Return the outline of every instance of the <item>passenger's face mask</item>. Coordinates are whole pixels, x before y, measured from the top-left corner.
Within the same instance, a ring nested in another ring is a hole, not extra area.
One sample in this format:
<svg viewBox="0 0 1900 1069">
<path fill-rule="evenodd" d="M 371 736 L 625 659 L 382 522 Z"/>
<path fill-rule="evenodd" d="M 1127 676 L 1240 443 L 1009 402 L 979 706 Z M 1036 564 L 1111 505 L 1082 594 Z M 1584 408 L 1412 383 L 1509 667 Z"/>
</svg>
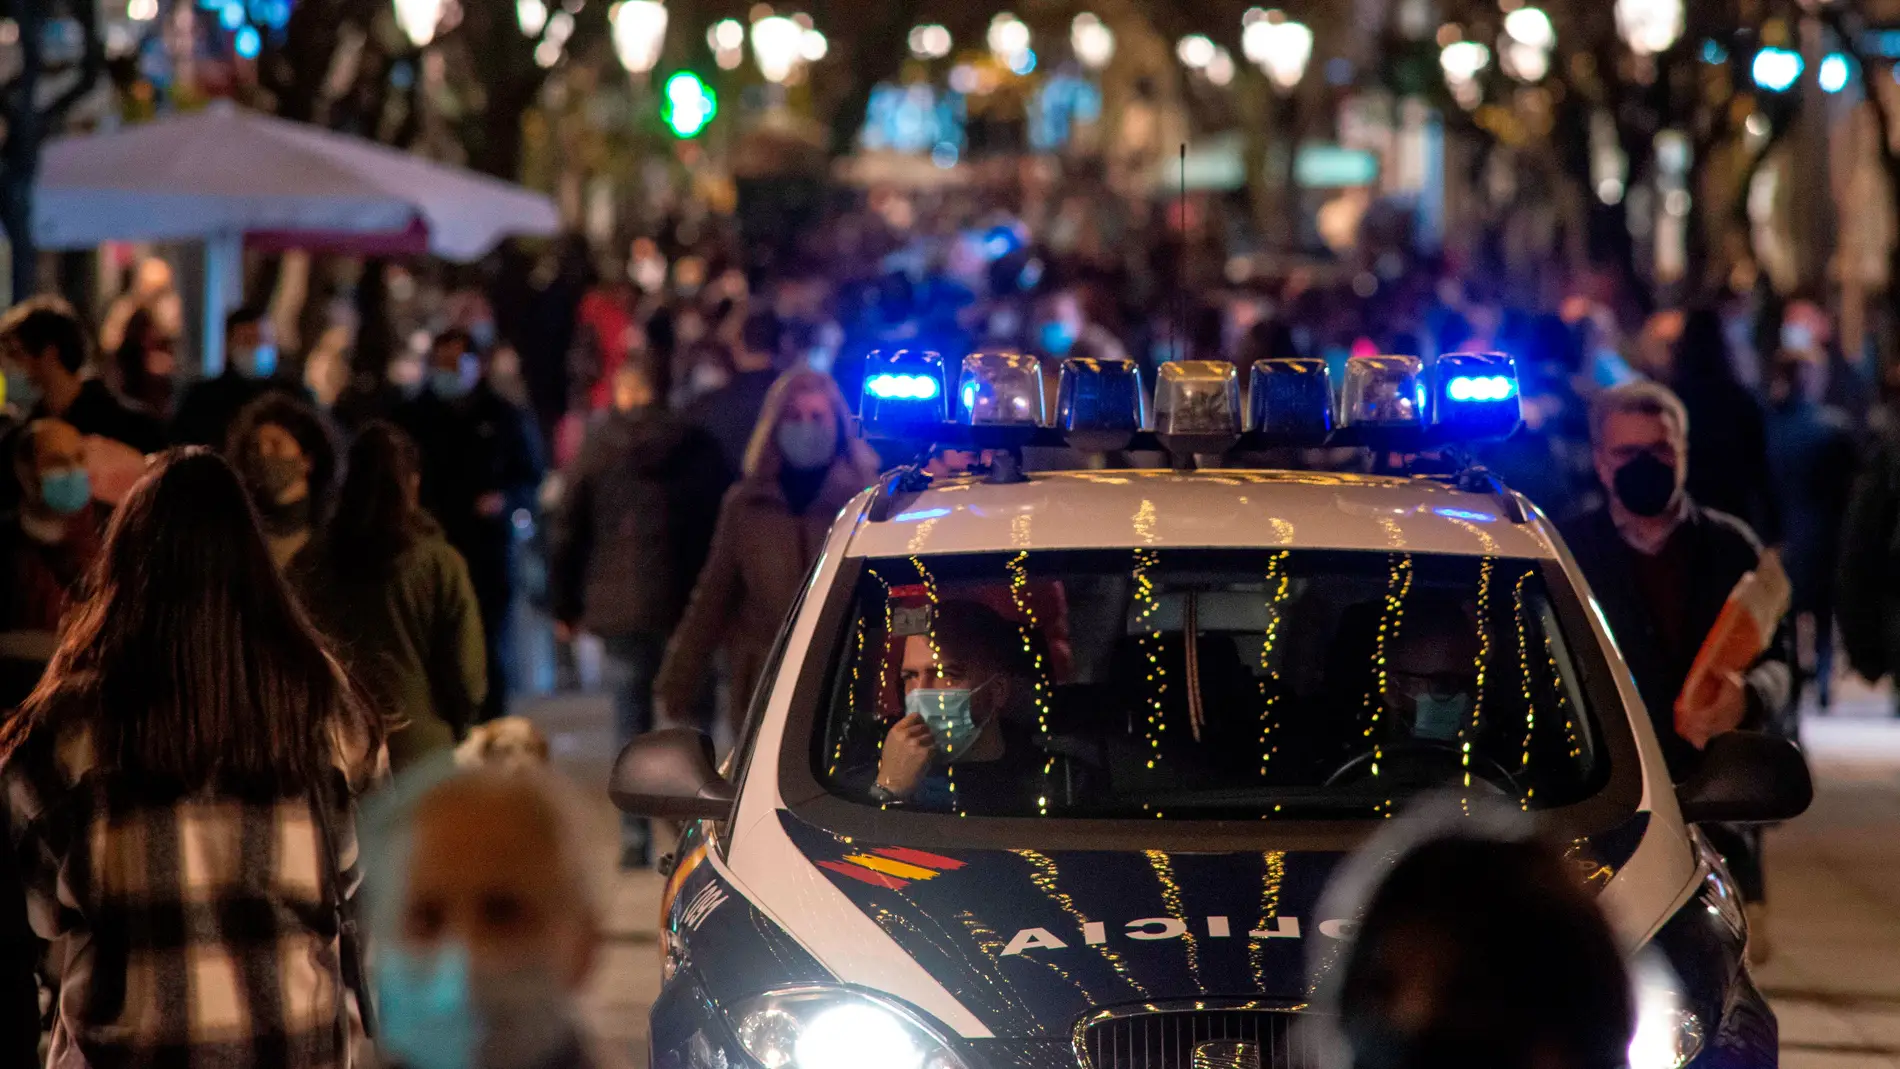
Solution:
<svg viewBox="0 0 1900 1069">
<path fill-rule="evenodd" d="M 92 498 L 88 471 L 82 467 L 46 471 L 40 477 L 41 499 L 49 510 L 60 515 L 71 515 L 83 510 Z"/>
<path fill-rule="evenodd" d="M 1614 472 L 1613 487 L 1618 500 L 1635 516 L 1652 517 L 1660 515 L 1669 508 L 1677 493 L 1677 479 L 1675 469 L 1652 453 L 1644 452 L 1626 462 Z"/>
<path fill-rule="evenodd" d="M 987 686 L 987 682 L 975 688 L 920 688 L 906 694 L 905 713 L 919 715 L 931 730 L 937 749 L 952 764 L 965 754 L 981 733 L 983 727 L 976 721 L 973 711 L 974 695 Z"/>
<path fill-rule="evenodd" d="M 411 949 L 395 943 L 380 950 L 375 974 L 382 1017 L 382 1043 L 390 1054 L 409 1069 L 541 1069 L 577 1038 L 571 997 L 549 972 L 533 967 L 489 971 L 474 966 L 465 947 L 452 943 L 436 949 Z"/>
<path fill-rule="evenodd" d="M 1448 741 L 1456 739 L 1461 725 L 1470 708 L 1470 697 L 1462 693 L 1443 697 L 1425 693 L 1414 695 L 1414 711 L 1413 734 L 1415 738 L 1436 741 Z"/>
<path fill-rule="evenodd" d="M 780 423 L 775 435 L 777 444 L 786 463 L 796 469 L 811 470 L 828 466 L 837 454 L 837 428 L 833 420 L 788 420 Z"/>
</svg>

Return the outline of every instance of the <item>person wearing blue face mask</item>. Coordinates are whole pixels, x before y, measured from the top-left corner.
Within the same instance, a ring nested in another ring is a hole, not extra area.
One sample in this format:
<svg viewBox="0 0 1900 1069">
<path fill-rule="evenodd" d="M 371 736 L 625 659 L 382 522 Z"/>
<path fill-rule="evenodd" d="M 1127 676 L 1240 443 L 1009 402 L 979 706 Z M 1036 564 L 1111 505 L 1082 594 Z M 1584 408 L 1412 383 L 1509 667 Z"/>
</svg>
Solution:
<svg viewBox="0 0 1900 1069">
<path fill-rule="evenodd" d="M 20 509 L 0 519 L 0 633 L 0 709 L 14 707 L 28 695 L 38 679 L 77 584 L 98 553 L 101 525 L 93 506 L 83 440 L 77 430 L 63 421 L 46 419 L 29 423 L 11 442 L 12 472 L 25 489 Z"/>
<path fill-rule="evenodd" d="M 464 556 L 480 603 L 489 671 L 488 694 L 476 720 L 485 721 L 506 715 L 514 659 L 512 637 L 517 586 L 517 532 L 533 521 L 545 468 L 541 438 L 530 412 L 497 389 L 491 374 L 497 350 L 480 355 L 470 333 L 452 328 L 435 338 L 422 392 L 398 407 L 391 419 L 414 440 L 422 462 L 421 503 L 441 525 L 450 544 Z"/>
<path fill-rule="evenodd" d="M 933 608 L 929 633 L 906 636 L 900 678 L 904 693 L 904 716 L 891 727 L 879 755 L 875 779 L 867 793 L 871 801 L 926 809 L 1005 810 L 1033 801 L 1043 780 L 1039 773 L 1051 756 L 1038 744 L 1032 700 L 1035 668 L 1031 656 L 1024 651 L 1020 629 L 984 604 L 946 600 Z"/>
<path fill-rule="evenodd" d="M 746 453 L 742 479 L 725 495 L 700 575 L 653 684 L 657 719 L 664 724 L 691 711 L 714 652 L 723 645 L 731 664 L 732 702 L 729 711 L 746 709 L 786 611 L 790 608 L 840 509 L 876 478 L 877 456 L 849 431 L 849 413 L 834 381 L 824 374 L 802 366 L 786 373 L 770 389 Z"/>
<path fill-rule="evenodd" d="M 170 424 L 169 437 L 173 444 L 223 446 L 242 409 L 266 393 L 279 393 L 309 403 L 310 393 L 295 381 L 278 377 L 280 359 L 272 325 L 262 309 L 248 306 L 233 311 L 226 317 L 225 366 L 218 375 L 193 384 L 185 393 Z"/>
<path fill-rule="evenodd" d="M 598 882 L 587 866 L 574 802 L 566 786 L 541 769 L 456 771 L 436 765 L 399 779 L 381 807 L 364 822 L 372 930 L 378 950 L 374 973 L 381 1013 L 379 1044 L 388 1062 L 403 1069 L 600 1069 L 607 1064 L 583 1025 L 579 997 L 596 959 L 600 939 Z"/>
</svg>

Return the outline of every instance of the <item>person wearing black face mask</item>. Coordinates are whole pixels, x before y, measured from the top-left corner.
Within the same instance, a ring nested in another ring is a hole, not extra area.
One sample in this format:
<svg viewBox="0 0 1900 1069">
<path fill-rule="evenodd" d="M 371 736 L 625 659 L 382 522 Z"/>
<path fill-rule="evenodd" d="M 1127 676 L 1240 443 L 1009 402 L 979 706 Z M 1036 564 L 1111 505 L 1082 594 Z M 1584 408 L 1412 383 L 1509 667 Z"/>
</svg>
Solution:
<svg viewBox="0 0 1900 1069">
<path fill-rule="evenodd" d="M 315 409 L 282 393 L 269 393 L 250 403 L 240 412 L 224 451 L 241 477 L 259 516 L 273 559 L 283 568 L 307 545 L 325 517 L 328 498 L 336 473 L 336 456 L 332 437 Z"/>
<path fill-rule="evenodd" d="M 1591 587 L 1642 694 L 1672 777 L 1680 781 L 1700 760 L 1700 747 L 1678 732 L 1677 700 L 1694 660 L 1736 582 L 1759 565 L 1763 550 L 1753 531 L 1738 518 L 1700 506 L 1688 492 L 1688 415 L 1680 400 L 1667 387 L 1645 382 L 1618 387 L 1599 396 L 1591 414 L 1594 465 L 1609 497 L 1605 505 L 1564 527 L 1564 538 Z M 1715 698 L 1683 711 L 1680 718 L 1704 737 L 1737 728 L 1773 728 L 1785 722 L 1792 704 L 1791 633 L 1785 622 L 1775 641 L 1747 673 L 1720 681 Z M 1764 900 L 1758 834 L 1722 825 L 1704 828 L 1728 860 L 1754 915 Z"/>
</svg>

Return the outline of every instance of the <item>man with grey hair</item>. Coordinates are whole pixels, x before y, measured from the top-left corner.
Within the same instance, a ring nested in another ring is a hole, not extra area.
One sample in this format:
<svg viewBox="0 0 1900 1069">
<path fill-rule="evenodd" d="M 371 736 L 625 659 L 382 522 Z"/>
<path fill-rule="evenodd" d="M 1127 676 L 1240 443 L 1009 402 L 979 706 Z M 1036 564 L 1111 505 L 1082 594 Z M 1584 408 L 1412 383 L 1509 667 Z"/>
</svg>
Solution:
<svg viewBox="0 0 1900 1069">
<path fill-rule="evenodd" d="M 1635 678 L 1673 777 L 1679 781 L 1695 766 L 1708 737 L 1738 728 L 1765 726 L 1785 715 L 1793 692 L 1786 631 L 1746 673 L 1717 679 L 1679 713 L 1676 705 L 1693 662 L 1736 582 L 1759 565 L 1763 550 L 1753 531 L 1738 518 L 1699 506 L 1688 493 L 1688 415 L 1680 399 L 1665 386 L 1643 381 L 1608 390 L 1598 397 L 1591 413 L 1593 462 L 1608 497 L 1605 505 L 1564 527 L 1563 536 L 1589 582 Z M 1753 913 L 1764 898 L 1757 833 L 1725 827 L 1705 828 L 1729 862 Z"/>
<path fill-rule="evenodd" d="M 580 1018 L 579 996 L 594 963 L 600 940 L 600 887 L 587 862 L 574 801 L 564 783 L 543 768 L 451 768 L 446 761 L 413 770 L 398 781 L 363 821 L 376 957 L 371 967 L 382 1018 L 378 1042 L 388 1063 L 408 1069 L 604 1069 L 613 1063 L 589 1042 Z"/>
</svg>

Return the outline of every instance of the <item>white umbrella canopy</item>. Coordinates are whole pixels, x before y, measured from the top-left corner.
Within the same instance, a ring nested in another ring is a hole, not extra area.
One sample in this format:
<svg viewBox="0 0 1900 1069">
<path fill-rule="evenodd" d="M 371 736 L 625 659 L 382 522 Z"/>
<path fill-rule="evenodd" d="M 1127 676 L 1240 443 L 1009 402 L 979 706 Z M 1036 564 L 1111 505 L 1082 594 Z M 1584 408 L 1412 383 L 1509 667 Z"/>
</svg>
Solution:
<svg viewBox="0 0 1900 1069">
<path fill-rule="evenodd" d="M 322 247 L 353 235 L 405 235 L 420 232 L 430 253 L 461 262 L 481 257 L 506 235 L 545 236 L 559 233 L 562 221 L 551 198 L 522 187 L 365 140 L 247 111 L 219 101 L 202 111 L 97 134 L 61 138 L 46 145 L 37 184 L 32 227 L 39 246 L 49 249 L 87 248 L 111 240 L 166 241 L 203 240 L 206 244 L 206 294 L 201 342 L 205 373 L 222 368 L 223 316 L 238 294 L 243 236 L 254 233 Z"/>
<path fill-rule="evenodd" d="M 429 252 L 461 262 L 480 257 L 507 235 L 551 235 L 560 231 L 559 213 L 549 197 L 517 186 L 361 139 L 238 109 L 221 102 L 202 111 L 98 134 L 58 139 L 48 145 L 42 158 L 34 217 L 35 239 L 47 249 L 86 247 L 110 240 L 166 240 L 215 239 L 257 231 L 357 234 L 401 232 L 419 221 L 426 229 Z"/>
</svg>

